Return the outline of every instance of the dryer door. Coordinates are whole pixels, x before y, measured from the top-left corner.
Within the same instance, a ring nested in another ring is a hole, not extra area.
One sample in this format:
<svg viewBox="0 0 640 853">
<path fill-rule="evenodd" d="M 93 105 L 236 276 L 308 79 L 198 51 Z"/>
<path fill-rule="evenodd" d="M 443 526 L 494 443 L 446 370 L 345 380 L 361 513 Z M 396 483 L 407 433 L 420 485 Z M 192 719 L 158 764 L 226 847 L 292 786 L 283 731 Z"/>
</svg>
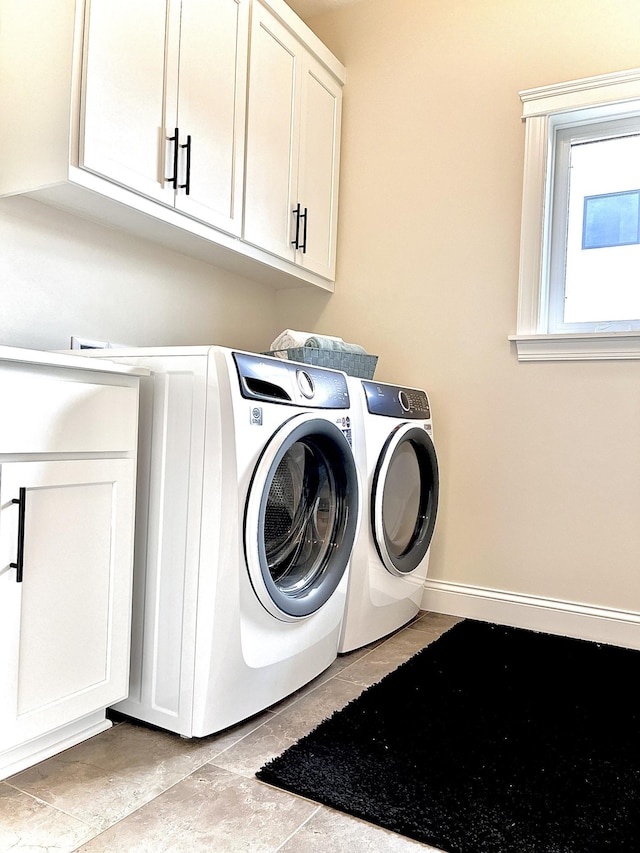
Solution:
<svg viewBox="0 0 640 853">
<path fill-rule="evenodd" d="M 432 539 L 436 519 L 439 491 L 438 463 L 433 443 L 427 431 L 410 423 L 399 425 L 390 435 L 380 455 L 373 479 L 371 499 L 371 521 L 374 541 L 381 560 L 388 571 L 396 575 L 407 575 L 416 569 L 425 557 Z"/>
<path fill-rule="evenodd" d="M 359 503 L 357 472 L 350 444 L 338 427 L 329 421 L 309 413 L 292 418 L 277 431 L 265 448 L 253 475 L 246 506 L 244 528 L 246 560 L 253 589 L 264 607 L 273 615 L 286 621 L 293 621 L 316 612 L 334 593 L 347 567 L 355 537 Z"/>
</svg>

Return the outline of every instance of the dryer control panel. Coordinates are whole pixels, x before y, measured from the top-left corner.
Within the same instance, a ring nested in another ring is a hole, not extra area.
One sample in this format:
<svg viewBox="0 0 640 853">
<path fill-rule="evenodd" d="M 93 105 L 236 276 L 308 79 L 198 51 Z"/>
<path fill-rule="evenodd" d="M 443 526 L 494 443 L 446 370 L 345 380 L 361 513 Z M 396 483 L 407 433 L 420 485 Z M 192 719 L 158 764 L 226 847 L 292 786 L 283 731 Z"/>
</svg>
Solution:
<svg viewBox="0 0 640 853">
<path fill-rule="evenodd" d="M 248 399 L 322 409 L 341 409 L 349 407 L 350 401 L 346 378 L 343 373 L 331 369 L 312 366 L 267 356 L 263 356 L 234 352 L 233 357 L 238 371 L 241 395 Z"/>
<path fill-rule="evenodd" d="M 373 414 L 383 415 L 395 418 L 429 420 L 431 416 L 428 398 L 424 390 L 363 380 L 362 384 L 366 399 L 368 411 Z"/>
</svg>

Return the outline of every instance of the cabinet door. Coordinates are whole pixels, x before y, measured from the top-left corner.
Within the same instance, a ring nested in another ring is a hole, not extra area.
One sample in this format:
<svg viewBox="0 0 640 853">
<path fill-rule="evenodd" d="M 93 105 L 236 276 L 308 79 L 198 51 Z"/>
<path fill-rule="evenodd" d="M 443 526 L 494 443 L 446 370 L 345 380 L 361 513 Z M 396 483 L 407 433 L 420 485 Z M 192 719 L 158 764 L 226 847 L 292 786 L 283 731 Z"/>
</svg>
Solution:
<svg viewBox="0 0 640 853">
<path fill-rule="evenodd" d="M 292 243 L 298 160 L 298 93 L 301 73 L 300 62 L 301 44 L 258 2 L 253 5 L 251 31 L 247 118 L 244 227 L 243 236 L 246 241 L 285 259 L 293 260 L 295 254 Z"/>
<path fill-rule="evenodd" d="M 305 251 L 297 250 L 296 263 L 331 280 L 335 279 L 339 161 L 342 90 L 337 81 L 312 57 L 306 55 L 303 68 L 301 95 L 301 121 L 298 190 L 298 199 L 306 218 L 306 232 Z"/>
<path fill-rule="evenodd" d="M 176 207 L 183 212 L 235 235 L 239 235 L 241 226 L 248 31 L 248 0 L 182 0 L 178 104 L 178 123 L 181 145 L 190 144 L 189 194 L 183 185 L 176 191 Z M 187 148 L 180 148 L 179 183 L 185 185 Z"/>
<path fill-rule="evenodd" d="M 135 466 L 133 459 L 105 459 L 95 460 L 10 462 L 0 465 L 0 750 L 26 741 L 107 706 L 124 697 L 127 691 L 130 629 L 132 528 Z M 23 580 L 17 583 L 17 570 L 10 565 L 17 562 L 20 507 L 16 502 L 24 495 Z"/>
<path fill-rule="evenodd" d="M 80 135 L 80 166 L 157 200 L 173 204 L 173 187 L 164 185 L 165 121 L 164 113 L 165 59 L 167 30 L 170 17 L 176 18 L 179 26 L 180 2 L 175 0 L 87 0 L 82 90 L 82 109 Z M 165 122 L 171 126 L 176 119 L 169 114 Z"/>
</svg>

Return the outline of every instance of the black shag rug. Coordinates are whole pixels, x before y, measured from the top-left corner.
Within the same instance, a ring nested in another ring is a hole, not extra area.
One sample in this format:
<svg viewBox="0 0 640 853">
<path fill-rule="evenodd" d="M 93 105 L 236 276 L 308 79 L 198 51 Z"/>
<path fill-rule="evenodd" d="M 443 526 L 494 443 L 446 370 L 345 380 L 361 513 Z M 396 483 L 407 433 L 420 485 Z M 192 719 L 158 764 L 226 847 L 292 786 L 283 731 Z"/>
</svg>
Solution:
<svg viewBox="0 0 640 853">
<path fill-rule="evenodd" d="M 640 853 L 640 652 L 632 650 L 473 621 L 464 620 L 260 770 L 259 779 L 451 853 Z"/>
</svg>

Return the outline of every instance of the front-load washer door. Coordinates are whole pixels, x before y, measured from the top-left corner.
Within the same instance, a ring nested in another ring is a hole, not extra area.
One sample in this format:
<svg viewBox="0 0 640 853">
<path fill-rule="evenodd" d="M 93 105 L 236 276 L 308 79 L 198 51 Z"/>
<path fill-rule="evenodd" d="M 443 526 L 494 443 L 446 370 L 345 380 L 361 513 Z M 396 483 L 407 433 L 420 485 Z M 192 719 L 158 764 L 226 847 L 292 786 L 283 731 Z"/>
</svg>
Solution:
<svg viewBox="0 0 640 853">
<path fill-rule="evenodd" d="M 346 571 L 355 537 L 359 503 L 357 472 L 350 444 L 338 426 L 311 413 L 292 417 L 274 434 L 262 453 L 253 475 L 246 505 L 244 529 L 246 561 L 252 586 L 262 605 L 274 616 L 286 621 L 293 621 L 313 614 L 332 596 Z"/>
<path fill-rule="evenodd" d="M 371 522 L 374 541 L 381 560 L 387 570 L 394 575 L 406 575 L 414 571 L 426 556 L 435 528 L 439 491 L 438 463 L 434 446 L 429 433 L 424 429 L 408 423 L 402 423 L 390 434 L 379 457 L 372 484 L 371 503 Z"/>
</svg>

